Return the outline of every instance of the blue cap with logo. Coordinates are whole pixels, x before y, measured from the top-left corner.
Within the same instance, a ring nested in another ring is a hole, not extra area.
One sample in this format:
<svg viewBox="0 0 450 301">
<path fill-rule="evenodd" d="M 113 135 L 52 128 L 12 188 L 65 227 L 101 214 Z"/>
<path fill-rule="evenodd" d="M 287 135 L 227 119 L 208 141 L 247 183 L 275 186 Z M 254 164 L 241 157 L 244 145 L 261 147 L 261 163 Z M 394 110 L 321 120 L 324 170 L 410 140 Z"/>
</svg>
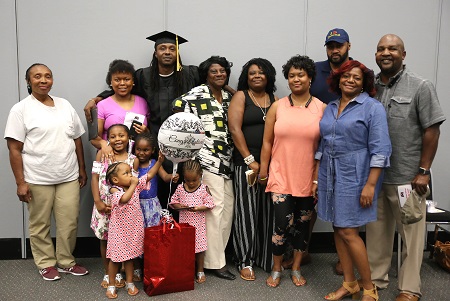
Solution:
<svg viewBox="0 0 450 301">
<path fill-rule="evenodd" d="M 347 33 L 344 29 L 337 28 L 333 28 L 335 29 L 330 30 L 327 35 L 325 41 L 325 45 L 330 42 L 334 41 L 338 43 L 342 44 L 346 42 L 349 42 L 349 37 Z"/>
</svg>

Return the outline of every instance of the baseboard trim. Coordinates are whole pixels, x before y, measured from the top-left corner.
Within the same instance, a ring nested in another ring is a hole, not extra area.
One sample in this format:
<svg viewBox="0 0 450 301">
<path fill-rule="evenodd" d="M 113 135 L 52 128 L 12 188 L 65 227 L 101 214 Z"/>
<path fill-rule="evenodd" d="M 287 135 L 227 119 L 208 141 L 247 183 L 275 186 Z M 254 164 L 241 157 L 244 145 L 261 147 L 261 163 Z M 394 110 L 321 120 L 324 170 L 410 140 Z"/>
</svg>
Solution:
<svg viewBox="0 0 450 301">
<path fill-rule="evenodd" d="M 99 239 L 95 237 L 78 237 L 77 240 L 76 247 L 74 251 L 74 255 L 76 258 L 91 257 L 100 257 L 99 243 Z M 22 258 L 21 249 L 21 238 L 2 238 L 0 241 L 0 260 L 20 259 Z M 26 239 L 26 250 L 27 258 L 32 258 L 31 249 L 29 239 Z M 54 237 L 53 239 L 53 243 L 56 244 Z"/>
<path fill-rule="evenodd" d="M 0 240 L 0 260 L 13 259 L 18 259 L 22 258 L 21 251 L 21 239 L 19 238 L 3 238 L 1 239 Z"/>
</svg>

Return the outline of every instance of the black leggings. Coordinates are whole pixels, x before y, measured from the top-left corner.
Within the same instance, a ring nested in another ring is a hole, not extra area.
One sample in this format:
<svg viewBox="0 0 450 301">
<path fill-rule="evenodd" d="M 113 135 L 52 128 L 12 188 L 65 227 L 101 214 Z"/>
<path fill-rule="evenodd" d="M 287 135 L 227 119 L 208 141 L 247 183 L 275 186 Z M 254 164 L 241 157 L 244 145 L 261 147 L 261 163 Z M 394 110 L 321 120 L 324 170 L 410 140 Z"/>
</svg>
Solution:
<svg viewBox="0 0 450 301">
<path fill-rule="evenodd" d="M 296 197 L 286 194 L 272 193 L 272 201 L 274 206 L 275 218 L 275 226 L 272 238 L 272 255 L 279 256 L 283 255 L 286 250 L 286 241 L 289 239 L 295 251 L 305 252 L 307 249 L 309 238 L 309 227 L 311 218 L 314 208 L 314 197 Z"/>
</svg>

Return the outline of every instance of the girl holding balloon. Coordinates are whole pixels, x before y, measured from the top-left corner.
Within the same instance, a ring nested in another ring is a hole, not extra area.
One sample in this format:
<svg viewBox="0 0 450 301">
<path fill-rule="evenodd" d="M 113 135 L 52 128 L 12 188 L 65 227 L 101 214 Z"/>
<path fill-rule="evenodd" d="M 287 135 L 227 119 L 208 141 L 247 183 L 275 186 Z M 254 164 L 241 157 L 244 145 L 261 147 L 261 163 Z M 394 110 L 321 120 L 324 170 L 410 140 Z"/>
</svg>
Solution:
<svg viewBox="0 0 450 301">
<path fill-rule="evenodd" d="M 142 190 L 139 195 L 140 205 L 142 211 L 145 228 L 158 225 L 161 218 L 161 212 L 162 208 L 157 195 L 158 189 L 158 177 L 153 177 L 150 181 L 150 187 L 147 187 Z M 135 137 L 135 154 L 139 162 L 138 173 L 139 178 L 147 174 L 152 167 L 158 162 L 152 158 L 156 148 L 154 136 L 149 132 L 144 132 Z M 163 181 L 167 183 L 171 181 L 177 183 L 179 179 L 179 174 L 172 175 L 167 173 L 163 167 L 161 166 L 158 170 L 157 174 Z M 136 259 L 134 263 L 133 281 L 140 282 L 142 279 L 141 259 Z"/>
<path fill-rule="evenodd" d="M 156 177 L 153 177 L 150 182 L 151 184 L 149 189 L 143 189 L 139 196 L 141 207 L 144 219 L 144 227 L 157 226 L 161 218 L 161 205 L 157 195 L 158 187 L 158 181 Z M 138 173 L 140 177 L 144 175 L 156 164 L 156 160 L 151 158 L 156 150 L 155 139 L 151 133 L 144 132 L 136 137 L 135 146 L 135 154 L 139 161 Z M 167 183 L 171 181 L 177 183 L 179 179 L 179 175 L 177 173 L 174 175 L 167 173 L 163 167 L 160 167 L 158 171 L 158 175 L 163 181 Z"/>
</svg>

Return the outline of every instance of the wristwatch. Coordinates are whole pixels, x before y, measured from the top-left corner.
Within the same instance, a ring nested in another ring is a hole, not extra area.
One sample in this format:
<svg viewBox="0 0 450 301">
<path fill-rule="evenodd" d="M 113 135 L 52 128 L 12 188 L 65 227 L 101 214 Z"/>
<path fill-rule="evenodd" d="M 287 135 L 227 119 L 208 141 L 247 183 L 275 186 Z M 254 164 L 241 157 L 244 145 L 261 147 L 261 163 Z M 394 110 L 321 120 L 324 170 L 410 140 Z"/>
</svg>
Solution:
<svg viewBox="0 0 450 301">
<path fill-rule="evenodd" d="M 418 174 L 423 175 L 430 175 L 430 170 L 424 169 L 426 168 L 419 167 L 418 172 Z"/>
</svg>

